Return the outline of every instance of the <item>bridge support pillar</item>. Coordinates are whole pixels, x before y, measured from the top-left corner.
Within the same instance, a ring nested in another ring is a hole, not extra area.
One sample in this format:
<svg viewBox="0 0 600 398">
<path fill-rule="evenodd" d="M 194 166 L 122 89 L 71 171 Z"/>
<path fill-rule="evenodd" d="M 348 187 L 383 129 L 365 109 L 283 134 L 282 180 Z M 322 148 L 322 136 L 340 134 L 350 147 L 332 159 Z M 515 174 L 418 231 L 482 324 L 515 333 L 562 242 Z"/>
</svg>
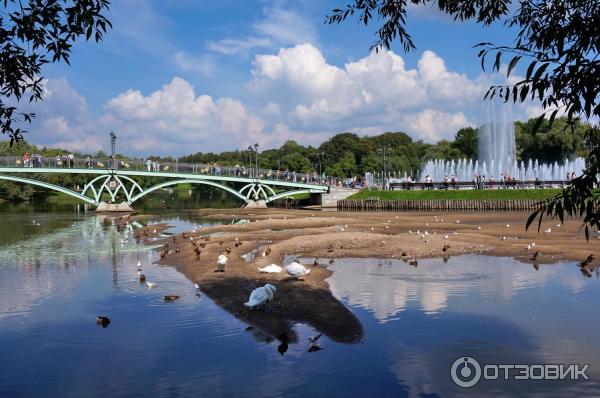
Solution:
<svg viewBox="0 0 600 398">
<path fill-rule="evenodd" d="M 258 200 L 256 201 L 251 201 L 247 203 L 242 207 L 244 208 L 267 208 L 267 204 L 266 204 L 265 200 Z"/>
<path fill-rule="evenodd" d="M 131 212 L 134 210 L 133 209 L 130 205 L 125 202 L 119 203 L 112 203 L 102 202 L 97 206 L 96 211 L 99 212 Z"/>
</svg>

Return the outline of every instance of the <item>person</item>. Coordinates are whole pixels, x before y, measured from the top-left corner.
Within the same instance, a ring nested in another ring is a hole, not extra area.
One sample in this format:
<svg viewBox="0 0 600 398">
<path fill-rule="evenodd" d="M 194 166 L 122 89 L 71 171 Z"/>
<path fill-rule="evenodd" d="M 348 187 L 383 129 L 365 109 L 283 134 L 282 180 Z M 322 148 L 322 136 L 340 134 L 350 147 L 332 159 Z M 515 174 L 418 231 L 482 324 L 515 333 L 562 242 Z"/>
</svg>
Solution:
<svg viewBox="0 0 600 398">
<path fill-rule="evenodd" d="M 68 154 L 69 168 L 73 168 L 74 166 L 74 154 L 72 153 L 70 153 Z"/>
<path fill-rule="evenodd" d="M 152 171 L 152 161 L 149 157 L 146 162 L 147 167 L 147 171 L 150 172 Z"/>
<path fill-rule="evenodd" d="M 457 185 L 457 178 L 453 173 L 451 176 L 451 183 L 453 187 L 454 191 L 455 190 L 458 188 Z"/>
<path fill-rule="evenodd" d="M 535 179 L 535 180 L 534 184 L 536 188 L 541 188 L 541 182 L 537 176 Z"/>
<path fill-rule="evenodd" d="M 60 167 L 62 165 L 61 158 L 59 154 L 57 154 L 55 158 L 55 165 L 56 167 Z"/>
<path fill-rule="evenodd" d="M 494 180 L 493 176 L 490 176 L 490 180 L 489 178 L 490 184 L 490 189 L 492 189 L 493 191 L 494 187 Z"/>
<path fill-rule="evenodd" d="M 443 179 L 443 186 L 445 190 L 447 190 L 449 186 L 449 179 L 447 174 L 446 173 Z"/>
<path fill-rule="evenodd" d="M 66 154 L 62 154 L 64 155 L 61 155 L 61 163 L 63 168 L 67 168 L 68 166 L 68 158 Z"/>
<path fill-rule="evenodd" d="M 23 166 L 25 167 L 29 167 L 29 163 L 30 159 L 29 154 L 27 151 L 23 156 Z"/>
</svg>

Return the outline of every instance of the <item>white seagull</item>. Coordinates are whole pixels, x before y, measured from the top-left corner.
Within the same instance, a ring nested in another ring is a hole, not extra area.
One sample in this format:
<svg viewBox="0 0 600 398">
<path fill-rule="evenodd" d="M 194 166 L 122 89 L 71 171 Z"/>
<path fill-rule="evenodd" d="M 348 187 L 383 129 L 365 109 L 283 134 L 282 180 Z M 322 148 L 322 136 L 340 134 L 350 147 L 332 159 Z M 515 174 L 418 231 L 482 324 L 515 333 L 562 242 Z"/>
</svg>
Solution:
<svg viewBox="0 0 600 398">
<path fill-rule="evenodd" d="M 285 265 L 285 270 L 290 276 L 298 278 L 310 273 L 310 269 L 305 268 L 304 266 L 294 261 L 286 266 Z"/>
<path fill-rule="evenodd" d="M 271 264 L 262 268 L 258 268 L 258 271 L 262 273 L 279 273 L 282 271 L 282 267 L 279 266 L 275 264 Z"/>
<path fill-rule="evenodd" d="M 137 264 L 137 268 L 140 269 L 142 268 L 141 261 L 138 260 Z"/>
<path fill-rule="evenodd" d="M 225 269 L 227 265 L 228 259 L 225 255 L 222 254 L 218 256 L 217 263 L 217 268 L 216 272 L 225 272 Z"/>
<path fill-rule="evenodd" d="M 156 286 L 158 284 L 155 282 L 146 282 L 146 286 L 147 284 L 148 288 L 152 288 Z"/>
<path fill-rule="evenodd" d="M 276 291 L 276 287 L 270 284 L 266 284 L 266 285 L 253 290 L 250 295 L 248 302 L 244 303 L 245 306 L 250 308 L 259 307 L 264 307 L 265 305 L 273 300 Z"/>
</svg>

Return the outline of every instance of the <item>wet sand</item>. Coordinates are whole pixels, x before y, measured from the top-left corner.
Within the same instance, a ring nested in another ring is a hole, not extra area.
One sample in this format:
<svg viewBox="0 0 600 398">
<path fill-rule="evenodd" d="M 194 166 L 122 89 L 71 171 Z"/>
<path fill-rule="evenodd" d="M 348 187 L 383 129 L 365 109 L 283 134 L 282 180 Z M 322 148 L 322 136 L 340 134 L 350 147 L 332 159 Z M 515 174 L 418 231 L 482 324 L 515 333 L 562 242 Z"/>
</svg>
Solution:
<svg viewBox="0 0 600 398">
<path fill-rule="evenodd" d="M 525 232 L 525 221 L 530 213 L 438 213 L 432 214 L 373 212 L 322 212 L 306 210 L 258 209 L 208 210 L 197 213 L 204 218 L 251 221 L 245 223 L 208 227 L 193 233 L 179 234 L 162 242 L 169 245 L 159 263 L 172 265 L 200 287 L 201 291 L 223 308 L 246 322 L 283 341 L 294 342 L 298 339 L 293 330 L 293 325 L 299 322 L 308 324 L 334 341 L 353 343 L 361 341 L 363 334 L 362 325 L 352 312 L 333 297 L 325 279 L 332 274 L 326 267 L 337 258 L 358 257 L 396 258 L 405 260 L 408 267 L 420 258 L 453 256 L 468 253 L 484 253 L 488 255 L 511 256 L 536 266 L 567 260 L 580 261 L 599 252 L 600 242 L 595 233 L 587 243 L 578 221 L 573 220 L 559 226 L 559 221 L 543 222 L 540 234 L 535 227 Z M 289 278 L 285 272 L 278 274 L 263 274 L 256 269 L 273 263 L 283 266 L 285 255 L 317 258 L 316 263 L 303 264 L 312 271 L 300 280 Z M 274 302 L 263 311 L 248 309 L 243 304 L 253 289 L 271 282 L 277 289 Z M 226 254 L 229 260 L 226 273 L 215 273 L 218 254 Z M 249 262 L 240 256 L 256 251 L 256 257 Z M 535 260 L 530 259 L 536 251 L 540 252 Z M 534 242 L 535 246 L 527 251 L 527 245 Z M 268 246 L 270 254 L 262 256 Z M 196 255 L 196 247 L 202 252 Z M 552 232 L 542 232 L 550 228 Z M 197 246 L 190 241 L 191 236 Z"/>
</svg>

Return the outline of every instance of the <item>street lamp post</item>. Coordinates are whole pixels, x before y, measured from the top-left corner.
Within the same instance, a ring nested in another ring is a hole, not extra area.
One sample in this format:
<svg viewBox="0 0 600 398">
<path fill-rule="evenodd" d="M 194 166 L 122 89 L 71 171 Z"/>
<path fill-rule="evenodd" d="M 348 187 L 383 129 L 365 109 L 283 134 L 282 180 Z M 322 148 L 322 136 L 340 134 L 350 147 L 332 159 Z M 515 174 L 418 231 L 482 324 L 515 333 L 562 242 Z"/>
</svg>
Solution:
<svg viewBox="0 0 600 398">
<path fill-rule="evenodd" d="M 257 143 L 255 143 L 254 147 L 255 151 L 256 169 L 256 174 L 257 178 L 259 177 L 259 173 L 258 156 L 258 150 L 259 144 Z"/>
<path fill-rule="evenodd" d="M 380 148 L 380 152 L 382 153 L 383 157 L 383 174 L 382 178 L 383 184 L 383 190 L 387 189 L 386 179 L 387 181 L 387 174 L 386 153 L 386 147 L 384 146 Z M 388 157 L 391 150 L 391 146 L 389 144 L 387 147 Z"/>
<path fill-rule="evenodd" d="M 115 169 L 116 167 L 115 157 L 116 141 L 116 136 L 114 132 L 112 131 L 110 132 L 111 148 L 111 161 L 110 168 Z"/>
<path fill-rule="evenodd" d="M 324 153 L 320 151 L 318 152 L 319 168 L 319 181 L 321 184 L 322 178 L 322 157 L 324 154 Z"/>
</svg>

